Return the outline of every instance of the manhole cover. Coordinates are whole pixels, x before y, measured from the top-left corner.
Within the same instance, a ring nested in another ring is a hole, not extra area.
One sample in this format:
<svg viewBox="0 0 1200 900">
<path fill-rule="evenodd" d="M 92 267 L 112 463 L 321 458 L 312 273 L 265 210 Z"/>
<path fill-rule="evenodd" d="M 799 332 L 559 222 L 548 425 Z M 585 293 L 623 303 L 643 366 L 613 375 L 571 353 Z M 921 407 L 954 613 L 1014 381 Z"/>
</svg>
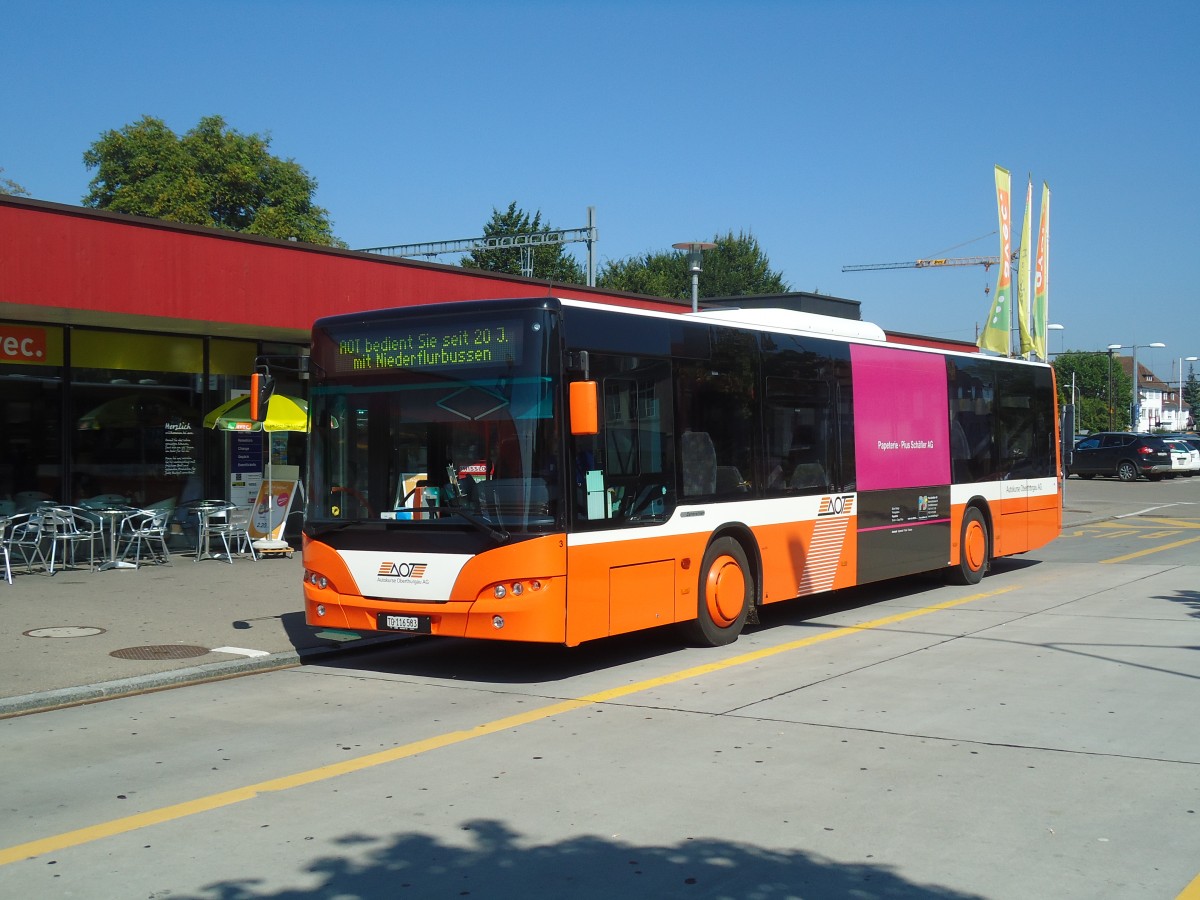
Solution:
<svg viewBox="0 0 1200 900">
<path fill-rule="evenodd" d="M 109 655 L 117 658 L 139 660 L 153 660 L 180 659 L 200 656 L 210 652 L 208 648 L 192 645 L 149 645 L 128 648 L 112 651 Z"/>
<path fill-rule="evenodd" d="M 98 627 L 84 626 L 54 626 L 34 629 L 24 632 L 24 636 L 43 638 L 66 638 L 92 636 L 104 633 L 104 629 Z"/>
</svg>

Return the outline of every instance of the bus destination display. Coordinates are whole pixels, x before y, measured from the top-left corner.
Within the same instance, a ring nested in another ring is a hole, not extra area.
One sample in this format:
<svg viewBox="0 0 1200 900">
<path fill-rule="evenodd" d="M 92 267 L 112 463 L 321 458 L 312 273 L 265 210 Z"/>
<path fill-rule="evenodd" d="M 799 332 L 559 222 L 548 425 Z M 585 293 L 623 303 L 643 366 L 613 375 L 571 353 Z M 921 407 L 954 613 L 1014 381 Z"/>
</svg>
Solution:
<svg viewBox="0 0 1200 900">
<path fill-rule="evenodd" d="M 415 324 L 410 327 L 400 326 L 343 336 L 331 335 L 335 343 L 335 370 L 344 373 L 353 371 L 422 370 L 452 370 L 477 367 L 517 364 L 521 363 L 522 331 L 519 319 L 481 324 Z"/>
</svg>

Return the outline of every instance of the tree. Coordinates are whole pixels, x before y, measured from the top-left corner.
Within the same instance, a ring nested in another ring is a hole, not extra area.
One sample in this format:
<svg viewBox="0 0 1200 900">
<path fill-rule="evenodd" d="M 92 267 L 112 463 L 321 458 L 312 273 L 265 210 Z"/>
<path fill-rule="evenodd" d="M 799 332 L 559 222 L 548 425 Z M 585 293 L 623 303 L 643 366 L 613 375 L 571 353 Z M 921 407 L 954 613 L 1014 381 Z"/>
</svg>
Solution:
<svg viewBox="0 0 1200 900">
<path fill-rule="evenodd" d="M 1194 422 L 1200 409 L 1200 382 L 1197 378 L 1194 365 L 1189 364 L 1188 374 L 1185 381 L 1182 395 L 1185 407 L 1191 411 L 1188 419 Z"/>
<path fill-rule="evenodd" d="M 12 180 L 1 176 L 5 169 L 0 166 L 0 194 L 20 196 L 31 196 L 23 186 Z"/>
<path fill-rule="evenodd" d="M 292 159 L 284 160 L 269 154 L 270 136 L 246 135 L 228 127 L 221 116 L 207 116 L 180 138 L 158 118 L 147 116 L 119 130 L 106 132 L 82 155 L 86 168 L 97 170 L 82 204 L 90 207 L 265 236 L 332 246 L 346 246 L 333 235 L 327 211 L 312 201 L 318 183 Z"/>
<path fill-rule="evenodd" d="M 565 283 L 584 284 L 587 276 L 578 262 L 567 253 L 563 244 L 547 244 L 532 248 L 534 277 Z M 546 234 L 556 230 L 542 223 L 540 210 L 531 217 L 513 201 L 503 213 L 494 207 L 492 217 L 484 227 L 483 236 L 488 238 L 519 235 Z M 515 275 L 522 275 L 521 255 L 523 251 L 518 247 L 506 247 L 501 249 L 472 251 L 459 262 L 462 267 Z"/>
<path fill-rule="evenodd" d="M 790 290 L 781 274 L 772 270 L 756 239 L 748 233 L 730 233 L 714 236 L 715 248 L 704 252 L 698 286 L 699 297 L 716 297 L 782 293 Z M 597 278 L 598 286 L 609 289 L 682 299 L 691 299 L 691 278 L 687 252 L 671 250 L 631 257 L 604 264 Z"/>
<path fill-rule="evenodd" d="M 1124 371 L 1117 360 L 1108 353 L 1092 351 L 1069 351 L 1057 355 L 1054 361 L 1060 404 L 1064 405 L 1071 402 L 1072 382 L 1075 390 L 1075 427 L 1078 432 L 1090 432 L 1124 428 L 1128 425 L 1132 396 L 1132 380 Z"/>
</svg>

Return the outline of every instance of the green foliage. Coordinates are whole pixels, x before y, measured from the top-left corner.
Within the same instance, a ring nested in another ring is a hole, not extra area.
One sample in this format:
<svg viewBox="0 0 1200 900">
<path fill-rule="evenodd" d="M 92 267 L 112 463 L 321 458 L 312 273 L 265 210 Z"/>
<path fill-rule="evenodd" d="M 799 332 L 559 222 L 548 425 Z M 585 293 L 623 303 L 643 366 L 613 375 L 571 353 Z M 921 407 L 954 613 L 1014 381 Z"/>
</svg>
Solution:
<svg viewBox="0 0 1200 900">
<path fill-rule="evenodd" d="M 1076 415 L 1076 430 L 1091 432 L 1128 428 L 1132 397 L 1132 380 L 1123 370 L 1118 361 L 1107 352 L 1069 351 L 1056 356 L 1053 364 L 1056 372 L 1060 404 L 1068 404 L 1071 399 L 1072 376 L 1074 376 Z"/>
<path fill-rule="evenodd" d="M 533 277 L 564 283 L 582 284 L 586 282 L 586 275 L 581 265 L 567 252 L 564 244 L 548 244 L 533 248 Z M 554 229 L 542 223 L 540 211 L 531 216 L 512 202 L 503 213 L 493 207 L 492 219 L 484 226 L 483 236 L 488 238 L 518 235 L 551 233 Z M 523 251 L 518 247 L 507 247 L 493 250 L 472 251 L 459 262 L 462 267 L 513 275 L 522 275 L 521 255 Z"/>
<path fill-rule="evenodd" d="M 333 235 L 327 211 L 312 201 L 318 183 L 293 160 L 284 160 L 269 154 L 270 138 L 258 134 L 246 135 L 228 127 L 221 116 L 207 116 L 180 138 L 159 119 L 147 116 L 119 130 L 105 132 L 82 156 L 87 169 L 97 169 L 83 204 L 90 207 L 277 238 L 291 239 L 329 246 L 346 246 Z"/>
<path fill-rule="evenodd" d="M 1189 364 L 1188 373 L 1184 383 L 1182 396 L 1185 408 L 1191 410 L 1191 419 L 1195 419 L 1200 411 L 1200 381 L 1197 377 L 1194 365 Z"/>
<path fill-rule="evenodd" d="M 0 194 L 19 196 L 31 196 L 23 186 L 12 180 L 1 176 L 5 169 L 0 166 Z"/>
<path fill-rule="evenodd" d="M 716 297 L 782 293 L 789 290 L 780 273 L 772 271 L 755 237 L 745 233 L 734 235 L 731 230 L 724 236 L 718 235 L 713 238 L 716 248 L 704 252 L 698 286 L 699 297 Z M 604 264 L 597 278 L 597 285 L 607 289 L 682 299 L 691 299 L 691 276 L 688 266 L 688 254 L 684 251 L 671 250 L 631 257 Z"/>
</svg>

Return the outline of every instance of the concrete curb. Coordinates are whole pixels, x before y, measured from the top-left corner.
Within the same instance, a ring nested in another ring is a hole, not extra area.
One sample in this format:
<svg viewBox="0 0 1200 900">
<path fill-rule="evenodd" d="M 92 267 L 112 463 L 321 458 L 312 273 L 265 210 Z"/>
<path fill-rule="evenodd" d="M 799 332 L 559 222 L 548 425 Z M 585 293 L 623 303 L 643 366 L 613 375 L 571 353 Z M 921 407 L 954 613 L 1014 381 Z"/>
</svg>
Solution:
<svg viewBox="0 0 1200 900">
<path fill-rule="evenodd" d="M 63 688 L 0 699 L 0 719 L 124 697 L 165 689 L 220 680 L 251 673 L 292 667 L 328 656 L 346 655 L 372 647 L 409 639 L 389 636 L 381 638 L 366 638 L 348 646 L 322 647 L 276 653 L 260 657 L 232 659 L 94 684 Z"/>
</svg>

